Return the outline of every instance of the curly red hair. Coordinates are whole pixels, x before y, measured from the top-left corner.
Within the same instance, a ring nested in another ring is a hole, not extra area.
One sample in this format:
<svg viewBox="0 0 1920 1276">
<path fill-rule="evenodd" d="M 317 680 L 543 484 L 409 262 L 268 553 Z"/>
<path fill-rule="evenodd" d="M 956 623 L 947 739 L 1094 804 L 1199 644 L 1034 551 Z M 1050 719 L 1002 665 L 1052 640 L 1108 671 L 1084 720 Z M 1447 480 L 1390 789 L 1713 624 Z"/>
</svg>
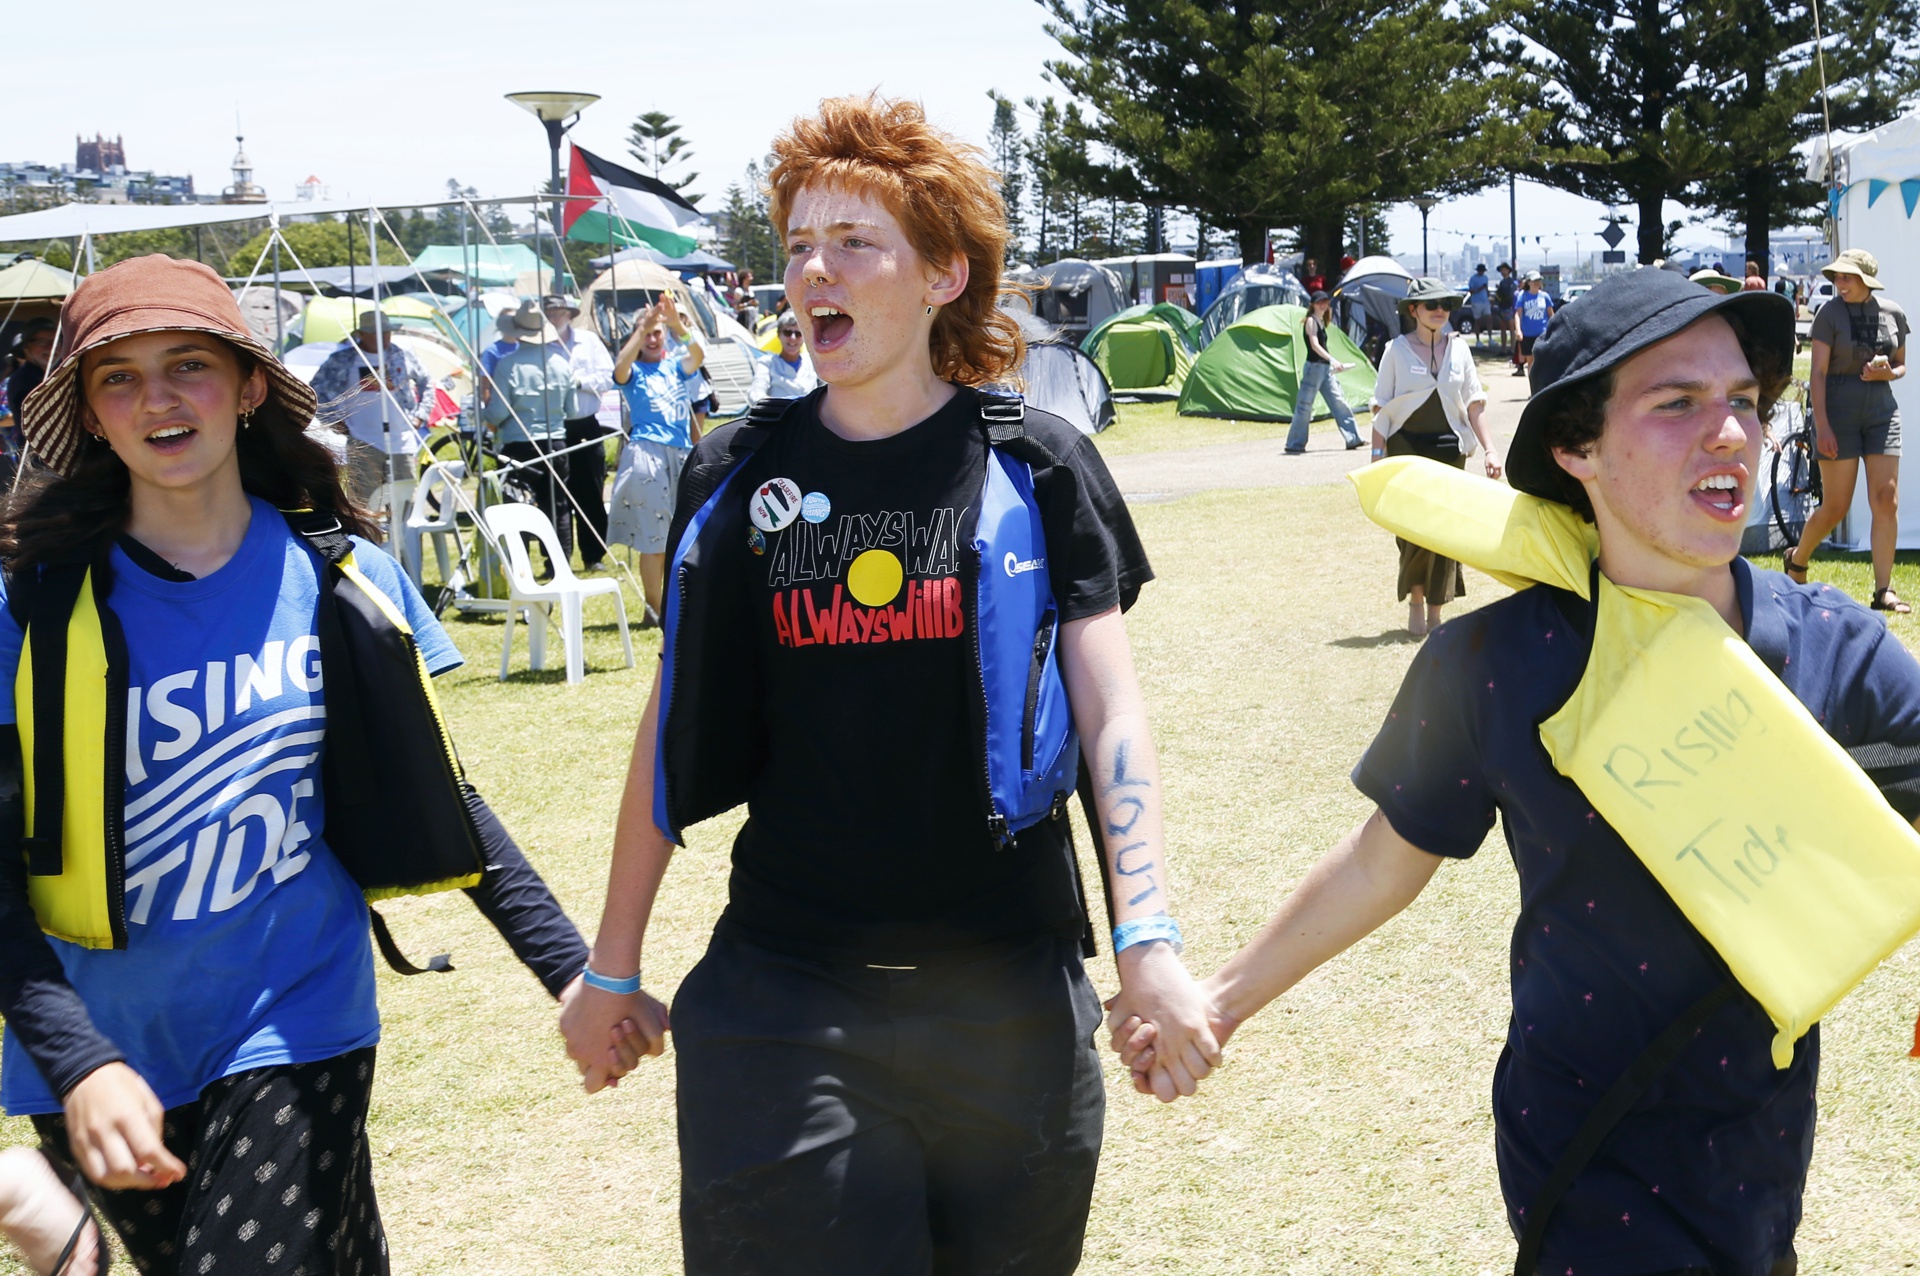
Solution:
<svg viewBox="0 0 1920 1276">
<path fill-rule="evenodd" d="M 823 99 L 817 116 L 796 119 L 772 144 L 776 163 L 769 174 L 771 223 L 784 242 L 793 201 L 808 184 L 824 184 L 847 190 L 873 190 L 901 224 L 912 246 L 926 261 L 940 263 L 962 254 L 969 263 L 969 280 L 962 294 L 938 312 L 928 342 L 936 375 L 961 384 L 980 385 L 1008 380 L 1023 362 L 1025 344 L 1015 321 L 998 307 L 1008 230 L 998 174 L 984 162 L 984 152 L 932 126 L 918 103 L 871 96 Z"/>
</svg>

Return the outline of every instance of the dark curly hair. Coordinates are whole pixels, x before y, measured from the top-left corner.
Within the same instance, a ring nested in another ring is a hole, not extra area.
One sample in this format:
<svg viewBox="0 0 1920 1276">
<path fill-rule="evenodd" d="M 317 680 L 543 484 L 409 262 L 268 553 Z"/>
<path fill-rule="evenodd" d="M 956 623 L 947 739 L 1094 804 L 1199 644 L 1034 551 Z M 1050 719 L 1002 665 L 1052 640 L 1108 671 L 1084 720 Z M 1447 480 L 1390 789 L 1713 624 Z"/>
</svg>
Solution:
<svg viewBox="0 0 1920 1276">
<path fill-rule="evenodd" d="M 1616 367 L 1558 390 L 1556 398 L 1540 427 L 1539 444 L 1552 459 L 1556 450 L 1586 455 L 1604 432 L 1607 408 L 1615 388 Z M 1758 384 L 1758 415 L 1763 422 L 1769 420 L 1775 404 L 1791 381 L 1791 353 L 1759 338 L 1737 314 L 1723 308 L 1716 312 L 1733 330 Z M 1584 486 L 1555 461 L 1550 470 L 1551 498 L 1568 506 L 1590 523 L 1594 520 L 1594 511 Z"/>
</svg>

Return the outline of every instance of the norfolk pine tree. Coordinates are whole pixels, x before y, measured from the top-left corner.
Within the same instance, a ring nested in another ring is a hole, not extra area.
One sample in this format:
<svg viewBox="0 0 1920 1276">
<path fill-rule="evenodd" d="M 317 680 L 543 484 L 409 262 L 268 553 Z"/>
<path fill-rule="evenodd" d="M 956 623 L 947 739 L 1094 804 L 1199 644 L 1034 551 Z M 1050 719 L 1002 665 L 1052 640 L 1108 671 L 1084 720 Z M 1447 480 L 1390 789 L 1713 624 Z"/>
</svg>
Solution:
<svg viewBox="0 0 1920 1276">
<path fill-rule="evenodd" d="M 1047 65 L 1055 80 L 1095 112 L 1085 128 L 1116 157 L 1101 169 L 1101 184 L 1127 200 L 1183 207 L 1235 236 L 1242 260 L 1262 260 L 1270 228 L 1297 227 L 1303 250 L 1327 262 L 1339 259 L 1349 206 L 1473 190 L 1502 178 L 1507 166 L 1535 152 L 1533 139 L 1545 126 L 1528 82 L 1496 58 L 1489 36 L 1507 14 L 1507 0 L 1332 0 L 1312 6 L 1295 0 L 1042 0 L 1054 18 L 1047 28 L 1069 55 Z"/>
<path fill-rule="evenodd" d="M 666 112 L 652 111 L 638 116 L 631 126 L 628 141 L 629 153 L 647 173 L 681 193 L 690 205 L 697 205 L 705 196 L 688 192 L 687 187 L 698 178 L 698 173 L 689 173 L 680 177 L 669 177 L 665 171 L 675 164 L 692 158 L 691 144 L 681 133 L 681 128 Z"/>
</svg>

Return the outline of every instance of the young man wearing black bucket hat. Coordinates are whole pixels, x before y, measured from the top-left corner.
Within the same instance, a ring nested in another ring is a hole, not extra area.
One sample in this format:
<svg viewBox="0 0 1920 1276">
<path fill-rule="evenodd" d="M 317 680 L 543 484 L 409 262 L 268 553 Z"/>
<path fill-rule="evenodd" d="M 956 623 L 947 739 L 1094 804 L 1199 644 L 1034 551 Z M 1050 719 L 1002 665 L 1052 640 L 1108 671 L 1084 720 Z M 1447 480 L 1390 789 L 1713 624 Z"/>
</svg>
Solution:
<svg viewBox="0 0 1920 1276">
<path fill-rule="evenodd" d="M 1516 1272 L 1580 1276 L 1790 1276 L 1815 1123 L 1817 1027 L 1778 1069 L 1769 1053 L 1775 1025 L 1746 995 L 1705 1000 L 1728 981 L 1723 965 L 1623 838 L 1551 761 L 1538 731 L 1583 681 L 1592 648 L 1593 606 L 1575 593 L 1541 584 L 1451 622 L 1428 638 L 1353 780 L 1378 808 L 1318 864 L 1249 946 L 1205 982 L 1220 1041 L 1247 1017 L 1410 904 L 1445 860 L 1471 857 L 1499 816 L 1521 879 L 1521 907 L 1511 946 L 1513 1015 L 1493 1086 L 1497 1158 L 1510 1224 L 1523 1245 Z M 1673 273 L 1650 269 L 1614 277 L 1557 319 L 1535 349 L 1534 392 L 1511 445 L 1506 476 L 1522 492 L 1570 507 L 1596 525 L 1600 572 L 1615 585 L 1693 596 L 1707 602 L 1842 746 L 1920 743 L 1920 667 L 1871 612 L 1834 591 L 1797 584 L 1738 558 L 1767 413 L 1790 372 L 1794 312 L 1773 293 L 1714 294 Z M 1152 1026 L 1120 1017 L 1114 1042 L 1138 1066 L 1151 1054 Z M 1602 1103 L 1645 1080 L 1611 1123 Z"/>
</svg>

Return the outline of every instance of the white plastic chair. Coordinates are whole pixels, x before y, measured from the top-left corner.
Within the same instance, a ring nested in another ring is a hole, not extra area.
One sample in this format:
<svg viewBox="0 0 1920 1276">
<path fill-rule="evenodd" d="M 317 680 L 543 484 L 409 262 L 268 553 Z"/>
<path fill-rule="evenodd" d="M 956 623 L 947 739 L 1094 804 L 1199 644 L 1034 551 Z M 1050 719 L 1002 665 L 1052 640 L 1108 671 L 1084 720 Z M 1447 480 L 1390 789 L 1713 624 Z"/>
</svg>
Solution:
<svg viewBox="0 0 1920 1276">
<path fill-rule="evenodd" d="M 536 671 L 544 668 L 546 627 L 554 605 L 558 603 L 568 683 L 577 685 L 584 677 L 582 602 L 589 596 L 611 595 L 616 605 L 627 668 L 635 663 L 620 584 L 616 579 L 581 580 L 571 569 L 549 518 L 535 506 L 516 502 L 491 505 L 482 513 L 487 526 L 499 545 L 509 590 L 501 663 L 501 681 L 508 676 L 516 617 L 523 608 L 528 612 L 530 665 Z M 537 538 L 554 572 L 552 581 L 542 584 L 535 580 L 525 537 Z"/>
<path fill-rule="evenodd" d="M 442 584 L 452 584 L 452 557 L 449 552 L 449 541 L 458 537 L 457 513 L 460 483 L 467 476 L 464 461 L 430 463 L 413 490 L 402 530 L 404 565 L 416 587 L 420 586 L 424 562 L 422 550 L 426 536 L 432 537 Z M 428 507 L 436 489 L 441 490 L 440 507 L 437 517 Z"/>
</svg>

